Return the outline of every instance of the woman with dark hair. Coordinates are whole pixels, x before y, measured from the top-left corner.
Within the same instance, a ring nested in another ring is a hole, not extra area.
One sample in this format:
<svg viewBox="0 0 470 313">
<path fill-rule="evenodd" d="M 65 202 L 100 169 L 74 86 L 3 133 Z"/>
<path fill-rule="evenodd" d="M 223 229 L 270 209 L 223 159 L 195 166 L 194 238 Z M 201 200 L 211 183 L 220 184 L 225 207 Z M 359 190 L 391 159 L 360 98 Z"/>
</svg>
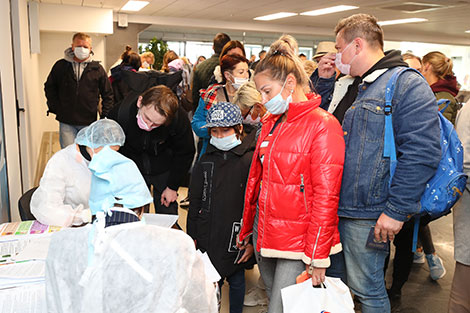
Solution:
<svg viewBox="0 0 470 313">
<path fill-rule="evenodd" d="M 111 75 L 109 79 L 112 85 L 114 96 L 114 100 L 116 104 L 123 100 L 129 92 L 129 87 L 127 83 L 123 80 L 122 73 L 124 71 L 130 71 L 137 72 L 141 66 L 141 59 L 139 54 L 131 50 L 128 50 L 126 46 L 126 51 L 121 55 L 122 60 L 121 64 L 111 69 Z"/>
<path fill-rule="evenodd" d="M 222 58 L 226 55 L 237 55 L 242 56 L 246 58 L 245 50 L 243 45 L 240 41 L 236 40 L 232 40 L 228 42 L 224 45 L 224 46 L 219 57 L 219 61 L 221 62 Z M 211 76 L 210 84 L 218 83 L 222 83 L 223 79 L 220 66 L 221 65 L 217 65 L 214 70 L 212 78 Z M 248 73 L 250 78 L 252 73 Z"/>
<path fill-rule="evenodd" d="M 197 109 L 193 117 L 191 124 L 194 131 L 199 137 L 203 139 L 201 149 L 199 153 L 199 157 L 203 155 L 206 149 L 210 137 L 206 130 L 201 126 L 205 125 L 206 121 L 207 112 L 214 103 L 223 102 L 231 102 L 238 88 L 248 81 L 249 74 L 248 61 L 245 57 L 238 55 L 225 55 L 220 62 L 220 66 L 222 77 L 222 82 L 210 85 L 207 89 L 200 90 L 200 97 Z"/>
</svg>

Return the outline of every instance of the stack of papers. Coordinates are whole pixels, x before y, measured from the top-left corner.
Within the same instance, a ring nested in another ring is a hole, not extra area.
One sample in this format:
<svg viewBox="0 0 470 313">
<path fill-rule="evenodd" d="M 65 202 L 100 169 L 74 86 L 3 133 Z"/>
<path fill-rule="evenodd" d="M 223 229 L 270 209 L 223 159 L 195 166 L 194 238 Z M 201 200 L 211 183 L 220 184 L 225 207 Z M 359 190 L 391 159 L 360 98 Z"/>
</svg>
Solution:
<svg viewBox="0 0 470 313">
<path fill-rule="evenodd" d="M 45 261 L 25 261 L 11 264 L 5 265 L 0 266 L 0 289 L 16 287 L 25 285 L 30 284 L 39 283 L 43 283 L 45 280 Z"/>
<path fill-rule="evenodd" d="M 46 303 L 45 290 L 44 284 L 31 284 L 33 285 L 24 286 L 21 288 L 13 288 L 9 289 L 1 290 L 0 295 L 0 312 L 5 313 L 47 313 Z"/>
</svg>

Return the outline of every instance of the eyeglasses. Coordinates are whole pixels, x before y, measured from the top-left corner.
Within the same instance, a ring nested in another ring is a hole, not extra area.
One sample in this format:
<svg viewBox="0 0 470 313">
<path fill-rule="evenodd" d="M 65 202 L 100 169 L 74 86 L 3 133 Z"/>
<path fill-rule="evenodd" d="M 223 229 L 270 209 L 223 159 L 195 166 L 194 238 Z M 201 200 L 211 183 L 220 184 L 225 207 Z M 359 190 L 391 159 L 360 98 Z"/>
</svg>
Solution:
<svg viewBox="0 0 470 313">
<path fill-rule="evenodd" d="M 243 117 L 243 119 L 247 119 L 245 118 L 250 114 L 251 114 L 252 111 L 254 107 L 254 106 L 255 105 L 251 106 L 249 110 Z"/>
</svg>

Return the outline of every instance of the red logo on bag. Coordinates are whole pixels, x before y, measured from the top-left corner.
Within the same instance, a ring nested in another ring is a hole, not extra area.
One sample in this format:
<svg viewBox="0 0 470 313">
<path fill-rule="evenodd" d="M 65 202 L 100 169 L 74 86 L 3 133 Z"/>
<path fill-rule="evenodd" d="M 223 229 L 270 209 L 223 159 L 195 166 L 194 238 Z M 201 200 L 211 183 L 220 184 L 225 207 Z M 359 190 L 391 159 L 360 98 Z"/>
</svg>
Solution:
<svg viewBox="0 0 470 313">
<path fill-rule="evenodd" d="M 329 313 L 331 312 L 324 311 L 319 312 L 322 313 Z"/>
</svg>

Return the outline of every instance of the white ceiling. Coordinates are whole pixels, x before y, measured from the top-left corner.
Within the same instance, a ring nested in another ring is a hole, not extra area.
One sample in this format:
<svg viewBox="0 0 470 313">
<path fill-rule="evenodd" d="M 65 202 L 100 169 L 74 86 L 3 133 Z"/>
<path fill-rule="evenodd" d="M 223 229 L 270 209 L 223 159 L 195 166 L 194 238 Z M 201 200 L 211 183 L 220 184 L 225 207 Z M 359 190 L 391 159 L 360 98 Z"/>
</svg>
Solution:
<svg viewBox="0 0 470 313">
<path fill-rule="evenodd" d="M 139 12 L 135 13 L 125 12 L 133 15 L 202 20 L 207 21 L 207 28 L 213 28 L 209 25 L 215 20 L 219 26 L 222 22 L 267 26 L 276 26 L 276 34 L 280 26 L 292 29 L 323 30 L 321 35 L 325 36 L 325 30 L 331 31 L 332 37 L 334 27 L 339 19 L 357 13 L 369 13 L 381 20 L 399 19 L 412 17 L 427 18 L 428 22 L 398 25 L 384 26 L 385 40 L 420 41 L 415 39 L 422 37 L 422 41 L 470 45 L 470 33 L 464 33 L 470 29 L 470 0 L 363 0 L 348 1 L 332 0 L 298 0 L 294 1 L 278 0 L 150 0 L 150 4 Z M 315 17 L 297 16 L 271 21 L 253 21 L 255 17 L 283 11 L 300 13 L 306 11 L 344 4 L 359 6 L 359 9 Z M 40 2 L 106 8 L 110 8 L 117 12 L 128 0 L 39 0 Z M 437 10 L 409 13 L 389 7 L 401 6 L 407 2 L 434 4 L 438 4 L 445 7 Z M 192 28 L 191 33 L 200 29 L 203 33 L 203 28 L 200 24 L 197 29 Z M 152 28 L 156 31 L 164 26 L 160 25 Z M 241 27 L 240 31 L 245 30 Z"/>
</svg>

